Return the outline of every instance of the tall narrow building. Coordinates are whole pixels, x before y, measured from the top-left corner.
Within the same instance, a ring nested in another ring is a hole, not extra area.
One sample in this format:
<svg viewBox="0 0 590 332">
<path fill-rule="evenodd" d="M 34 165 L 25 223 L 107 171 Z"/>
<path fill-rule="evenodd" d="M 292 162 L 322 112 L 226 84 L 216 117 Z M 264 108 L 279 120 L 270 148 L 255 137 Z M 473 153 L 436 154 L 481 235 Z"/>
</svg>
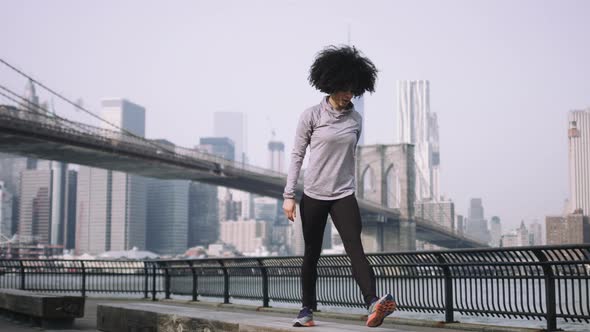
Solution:
<svg viewBox="0 0 590 332">
<path fill-rule="evenodd" d="M 490 221 L 489 234 L 490 232 L 490 246 L 495 247 L 500 247 L 502 238 L 502 230 L 501 221 L 499 217 L 497 216 L 493 216 Z"/>
<path fill-rule="evenodd" d="M 409 143 L 414 145 L 416 176 L 415 187 L 416 201 L 433 200 L 438 202 L 440 195 L 440 169 L 439 137 L 438 130 L 438 123 L 436 114 L 430 112 L 430 86 L 428 80 L 420 80 L 416 81 L 397 81 L 397 143 Z"/>
<path fill-rule="evenodd" d="M 68 170 L 67 174 L 66 185 L 65 209 L 65 218 L 64 216 L 65 223 L 63 231 L 63 240 L 64 249 L 70 250 L 75 249 L 76 231 L 76 221 L 77 183 L 78 171 L 74 170 Z"/>
<path fill-rule="evenodd" d="M 481 198 L 472 198 L 470 202 L 470 207 L 469 207 L 467 224 L 466 233 L 484 243 L 490 243 L 490 234 L 488 228 L 487 221 L 484 217 L 484 209 Z"/>
<path fill-rule="evenodd" d="M 235 155 L 233 159 L 239 164 L 248 164 L 247 145 L 247 118 L 245 114 L 241 112 L 218 111 L 214 113 L 214 121 L 213 128 L 215 137 L 226 137 L 231 139 L 235 146 Z M 254 218 L 253 200 L 254 198 L 251 193 L 234 189 L 230 189 L 233 199 L 239 202 L 241 206 L 239 219 L 250 219 Z"/>
<path fill-rule="evenodd" d="M 569 112 L 569 128 L 568 132 L 569 142 L 569 164 L 570 202 L 571 205 L 569 213 L 577 213 L 581 211 L 581 215 L 590 216 L 590 107 L 589 109 L 573 111 Z"/>
<path fill-rule="evenodd" d="M 51 170 L 26 170 L 21 173 L 20 184 L 20 190 L 21 194 L 19 210 L 20 219 L 18 226 L 18 233 L 21 242 L 45 245 L 50 244 L 51 230 L 51 194 L 52 190 L 51 175 Z"/>
<path fill-rule="evenodd" d="M 97 254 L 111 250 L 128 250 L 134 247 L 145 250 L 146 235 L 147 179 L 141 176 L 114 171 L 81 166 L 78 177 L 77 208 L 78 218 L 76 228 L 76 252 L 83 253 Z M 143 138 L 145 134 L 145 108 L 124 99 L 103 99 L 102 104 L 102 118 L 109 122 L 101 125 L 106 129 L 111 130 L 115 139 L 120 139 L 128 132 Z"/>
</svg>

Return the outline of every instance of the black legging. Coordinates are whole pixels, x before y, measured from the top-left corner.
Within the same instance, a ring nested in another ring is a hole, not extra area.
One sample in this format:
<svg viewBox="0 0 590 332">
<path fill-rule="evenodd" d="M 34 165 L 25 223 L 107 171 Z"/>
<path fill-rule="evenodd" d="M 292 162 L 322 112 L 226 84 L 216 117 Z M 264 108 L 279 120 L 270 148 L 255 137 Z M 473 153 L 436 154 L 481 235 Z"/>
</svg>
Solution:
<svg viewBox="0 0 590 332">
<path fill-rule="evenodd" d="M 329 213 L 341 237 L 345 250 L 351 261 L 352 269 L 352 274 L 361 290 L 365 302 L 368 306 L 371 300 L 376 296 L 375 278 L 372 269 L 365 256 L 360 236 L 362 227 L 359 208 L 354 194 L 335 200 L 319 200 L 311 198 L 304 194 L 300 203 L 300 209 L 305 247 L 301 277 L 302 283 L 303 305 L 313 309 L 317 307 L 316 291 L 317 265 L 321 252 L 323 239 L 323 235 Z"/>
</svg>

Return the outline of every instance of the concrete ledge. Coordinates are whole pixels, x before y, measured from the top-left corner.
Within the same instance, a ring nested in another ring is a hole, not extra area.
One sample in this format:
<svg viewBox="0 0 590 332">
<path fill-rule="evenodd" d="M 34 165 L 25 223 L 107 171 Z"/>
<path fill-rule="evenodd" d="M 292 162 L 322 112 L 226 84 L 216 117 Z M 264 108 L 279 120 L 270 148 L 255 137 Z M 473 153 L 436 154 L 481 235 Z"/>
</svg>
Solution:
<svg viewBox="0 0 590 332">
<path fill-rule="evenodd" d="M 35 292 L 10 289 L 0 289 L 0 311 L 5 315 L 21 321 L 31 321 L 33 324 L 45 327 L 52 327 L 61 328 L 70 326 L 75 318 L 80 318 L 84 316 L 84 310 L 85 298 L 76 296 L 65 296 L 35 293 Z"/>
<path fill-rule="evenodd" d="M 383 326 L 391 328 L 401 325 L 443 329 L 452 329 L 479 332 L 544 332 L 544 329 L 534 328 L 512 327 L 482 324 L 468 323 L 448 323 L 437 321 L 433 321 L 403 318 L 396 317 L 394 312 L 393 317 L 389 317 L 385 319 Z M 221 309 L 251 311 L 287 314 L 295 316 L 298 312 L 298 309 L 266 307 L 236 304 L 227 304 L 210 302 L 171 300 L 162 300 L 159 302 L 168 303 L 176 303 L 213 309 Z M 314 312 L 314 317 L 321 318 L 327 318 L 340 320 L 359 321 L 365 322 L 368 315 L 356 314 L 349 314 L 325 312 Z"/>
<path fill-rule="evenodd" d="M 301 328 L 292 327 L 290 319 L 275 316 L 250 313 L 222 311 L 202 308 L 201 310 L 197 310 L 193 307 L 141 302 L 135 303 L 118 303 L 98 304 L 97 309 L 97 329 L 107 332 L 127 332 L 132 331 L 153 332 L 176 331 L 192 331 L 215 332 L 221 331 L 234 332 L 278 332 L 297 331 L 301 332 Z M 388 328 L 370 328 L 357 324 L 346 324 L 330 322 L 324 322 L 316 319 L 316 323 L 322 332 L 370 331 L 375 332 L 392 331 Z"/>
</svg>

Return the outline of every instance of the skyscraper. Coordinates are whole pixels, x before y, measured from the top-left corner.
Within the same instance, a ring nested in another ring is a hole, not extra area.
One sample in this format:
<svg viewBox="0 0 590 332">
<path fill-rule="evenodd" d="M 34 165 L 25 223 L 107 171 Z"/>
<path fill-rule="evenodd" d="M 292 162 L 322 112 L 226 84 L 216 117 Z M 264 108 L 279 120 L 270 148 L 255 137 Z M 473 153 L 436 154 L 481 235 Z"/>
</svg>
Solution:
<svg viewBox="0 0 590 332">
<path fill-rule="evenodd" d="M 541 224 L 537 221 L 536 220 L 529 224 L 529 241 L 531 245 L 543 245 L 544 241 L 542 234 L 542 228 Z"/>
<path fill-rule="evenodd" d="M 493 216 L 490 221 L 490 245 L 493 247 L 499 247 L 501 243 L 500 244 L 502 237 L 502 230 L 501 221 L 499 217 L 497 216 Z"/>
<path fill-rule="evenodd" d="M 63 240 L 64 249 L 69 249 L 67 250 L 75 249 L 76 223 L 77 181 L 78 172 L 75 170 L 68 170 L 67 174 L 66 187 L 65 211 L 65 215 L 64 220 L 65 220 Z"/>
<path fill-rule="evenodd" d="M 207 152 L 208 153 L 216 155 L 228 160 L 235 160 L 236 151 L 235 149 L 235 145 L 232 139 L 228 137 L 204 137 L 200 139 L 199 144 L 199 148 Z"/>
<path fill-rule="evenodd" d="M 78 253 L 86 252 L 96 254 L 111 250 L 126 250 L 136 247 L 144 250 L 146 238 L 146 207 L 147 203 L 146 178 L 139 176 L 116 171 L 99 169 L 81 166 L 78 176 L 76 242 L 76 249 Z M 143 137 L 145 133 L 145 108 L 124 99 L 103 99 L 102 104 L 102 117 L 109 122 L 101 125 L 106 129 L 113 130 L 113 135 L 125 135 L 121 130 L 128 131 L 135 135 Z"/>
<path fill-rule="evenodd" d="M 231 139 L 235 145 L 235 153 L 234 160 L 240 163 L 247 163 L 247 153 L 246 149 L 247 145 L 246 122 L 246 116 L 240 112 L 220 112 L 214 112 L 214 137 L 227 137 Z"/>
<path fill-rule="evenodd" d="M 564 244 L 575 244 L 590 243 L 590 218 L 584 215 L 578 211 L 578 212 L 566 215 L 565 217 L 559 216 L 546 216 L 546 231 L 547 245 Z"/>
<path fill-rule="evenodd" d="M 189 203 L 189 195 L 190 181 L 184 180 L 170 180 L 148 179 L 147 184 L 148 195 L 147 198 L 147 235 L 146 248 L 159 254 L 168 255 L 180 254 L 186 251 L 188 247 L 189 229 L 188 225 Z"/>
<path fill-rule="evenodd" d="M 467 225 L 466 233 L 484 243 L 489 243 L 490 237 L 486 219 L 484 219 L 484 210 L 481 198 L 472 198 L 470 202 L 470 208 L 469 206 Z"/>
<path fill-rule="evenodd" d="M 268 168 L 274 171 L 281 173 L 285 173 L 286 169 L 285 164 L 284 143 L 279 141 L 271 140 L 268 144 L 269 157 L 269 161 Z"/>
<path fill-rule="evenodd" d="M 416 200 L 439 200 L 439 177 L 439 167 L 440 161 L 439 144 L 438 123 L 436 114 L 430 112 L 429 82 L 425 80 L 416 81 L 397 81 L 397 143 L 409 143 L 414 145 L 416 176 Z"/>
<path fill-rule="evenodd" d="M 18 232 L 21 242 L 27 242 L 41 244 L 49 244 L 51 235 L 51 194 L 52 190 L 51 179 L 51 170 L 26 170 L 21 173 L 20 186 L 21 197 L 19 211 L 20 218 L 18 226 Z"/>
<path fill-rule="evenodd" d="M 569 142 L 569 171 L 570 193 L 570 211 L 567 213 L 572 213 L 581 209 L 582 215 L 590 216 L 590 121 L 590 107 L 589 109 L 573 111 L 569 112 L 569 128 L 568 132 Z"/>
<path fill-rule="evenodd" d="M 189 210 L 188 214 L 189 218 L 188 227 L 188 247 L 200 246 L 207 246 L 217 241 L 219 237 L 219 228 L 220 216 L 218 194 L 218 188 L 217 186 L 196 182 L 191 182 L 189 190 Z"/>
<path fill-rule="evenodd" d="M 67 178 L 67 164 L 53 160 L 50 167 L 52 176 L 51 207 L 51 234 L 50 243 L 53 245 L 64 245 L 64 229 L 66 221 L 66 210 L 65 212 L 66 204 Z"/>
</svg>

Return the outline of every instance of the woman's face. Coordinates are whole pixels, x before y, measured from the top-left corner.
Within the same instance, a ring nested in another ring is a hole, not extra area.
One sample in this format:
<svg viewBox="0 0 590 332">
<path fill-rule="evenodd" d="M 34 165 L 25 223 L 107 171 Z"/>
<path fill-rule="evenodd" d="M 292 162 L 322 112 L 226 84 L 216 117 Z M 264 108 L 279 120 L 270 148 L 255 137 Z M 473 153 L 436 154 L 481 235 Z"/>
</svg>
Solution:
<svg viewBox="0 0 590 332">
<path fill-rule="evenodd" d="M 340 110 L 347 108 L 350 103 L 350 102 L 353 97 L 353 93 L 350 91 L 338 91 L 340 92 L 331 93 L 330 98 L 335 109 Z"/>
</svg>

